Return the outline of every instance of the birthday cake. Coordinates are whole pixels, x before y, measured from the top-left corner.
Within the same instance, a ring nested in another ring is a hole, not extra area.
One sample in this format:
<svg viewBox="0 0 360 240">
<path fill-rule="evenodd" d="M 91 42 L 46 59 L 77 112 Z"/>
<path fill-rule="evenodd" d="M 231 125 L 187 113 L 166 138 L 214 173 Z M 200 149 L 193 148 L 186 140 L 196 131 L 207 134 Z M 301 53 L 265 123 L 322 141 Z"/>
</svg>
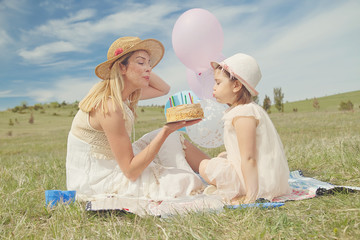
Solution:
<svg viewBox="0 0 360 240">
<path fill-rule="evenodd" d="M 196 104 L 186 104 L 180 105 L 173 107 L 168 108 L 166 111 L 166 116 L 167 122 L 173 122 L 185 120 L 189 120 L 200 119 L 204 117 L 204 113 L 202 108 L 200 104 Z"/>
</svg>

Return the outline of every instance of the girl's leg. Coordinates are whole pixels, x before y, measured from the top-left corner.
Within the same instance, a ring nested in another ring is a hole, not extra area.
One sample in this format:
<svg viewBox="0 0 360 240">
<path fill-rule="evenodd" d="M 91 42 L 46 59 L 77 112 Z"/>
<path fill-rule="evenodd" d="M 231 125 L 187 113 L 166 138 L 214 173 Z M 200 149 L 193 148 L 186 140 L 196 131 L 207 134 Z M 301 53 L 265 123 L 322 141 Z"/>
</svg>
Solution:
<svg viewBox="0 0 360 240">
<path fill-rule="evenodd" d="M 198 173 L 199 172 L 199 168 L 201 161 L 205 159 L 209 159 L 210 157 L 203 152 L 202 151 L 187 140 L 185 139 L 184 143 L 186 148 L 185 149 L 185 156 L 188 163 L 193 170 L 194 171 Z"/>
<path fill-rule="evenodd" d="M 214 178 L 212 182 L 208 177 L 205 172 L 207 166 L 209 162 L 209 161 L 210 160 L 206 159 L 202 161 L 201 162 L 199 168 L 199 173 L 202 178 L 208 183 L 212 185 L 215 185 L 216 187 L 216 181 Z"/>
</svg>

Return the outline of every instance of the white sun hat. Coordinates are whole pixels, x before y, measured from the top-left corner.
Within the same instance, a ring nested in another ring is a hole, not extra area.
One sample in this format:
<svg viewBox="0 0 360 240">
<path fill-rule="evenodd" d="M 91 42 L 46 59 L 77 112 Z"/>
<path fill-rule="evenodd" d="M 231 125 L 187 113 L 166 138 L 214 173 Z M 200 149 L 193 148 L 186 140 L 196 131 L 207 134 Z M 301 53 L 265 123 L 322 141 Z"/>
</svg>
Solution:
<svg viewBox="0 0 360 240">
<path fill-rule="evenodd" d="M 242 53 L 238 53 L 230 57 L 219 63 L 215 62 L 211 62 L 211 66 L 215 69 L 220 66 L 228 72 L 230 76 L 234 77 L 242 83 L 251 94 L 253 96 L 257 96 L 258 92 L 255 89 L 260 80 L 262 76 L 261 72 L 256 60 L 251 56 Z"/>
</svg>

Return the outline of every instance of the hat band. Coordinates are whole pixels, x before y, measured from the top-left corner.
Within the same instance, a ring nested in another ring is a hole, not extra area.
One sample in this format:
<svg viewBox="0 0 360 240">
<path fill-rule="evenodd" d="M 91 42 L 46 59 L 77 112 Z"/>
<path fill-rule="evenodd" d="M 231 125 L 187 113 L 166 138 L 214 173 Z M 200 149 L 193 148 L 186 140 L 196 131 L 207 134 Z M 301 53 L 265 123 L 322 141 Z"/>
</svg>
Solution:
<svg viewBox="0 0 360 240">
<path fill-rule="evenodd" d="M 231 76 L 235 76 L 243 85 L 245 85 L 248 90 L 254 93 L 255 96 L 258 95 L 258 92 L 246 81 L 244 79 L 238 75 L 233 71 L 232 70 L 227 64 L 223 64 L 222 68 L 223 67 L 226 71 L 228 71 Z"/>
</svg>

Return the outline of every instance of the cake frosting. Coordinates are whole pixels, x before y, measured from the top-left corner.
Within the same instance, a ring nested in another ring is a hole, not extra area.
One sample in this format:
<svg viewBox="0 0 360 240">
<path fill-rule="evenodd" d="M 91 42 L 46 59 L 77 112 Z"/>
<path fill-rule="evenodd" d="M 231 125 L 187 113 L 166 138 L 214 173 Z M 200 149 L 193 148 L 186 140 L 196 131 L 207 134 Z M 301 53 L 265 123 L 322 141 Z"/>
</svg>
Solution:
<svg viewBox="0 0 360 240">
<path fill-rule="evenodd" d="M 177 121 L 186 120 L 199 119 L 204 117 L 204 113 L 202 109 L 200 104 L 199 103 L 197 104 L 185 104 L 173 107 L 168 108 L 166 111 L 166 116 L 167 122 L 173 122 Z"/>
</svg>

